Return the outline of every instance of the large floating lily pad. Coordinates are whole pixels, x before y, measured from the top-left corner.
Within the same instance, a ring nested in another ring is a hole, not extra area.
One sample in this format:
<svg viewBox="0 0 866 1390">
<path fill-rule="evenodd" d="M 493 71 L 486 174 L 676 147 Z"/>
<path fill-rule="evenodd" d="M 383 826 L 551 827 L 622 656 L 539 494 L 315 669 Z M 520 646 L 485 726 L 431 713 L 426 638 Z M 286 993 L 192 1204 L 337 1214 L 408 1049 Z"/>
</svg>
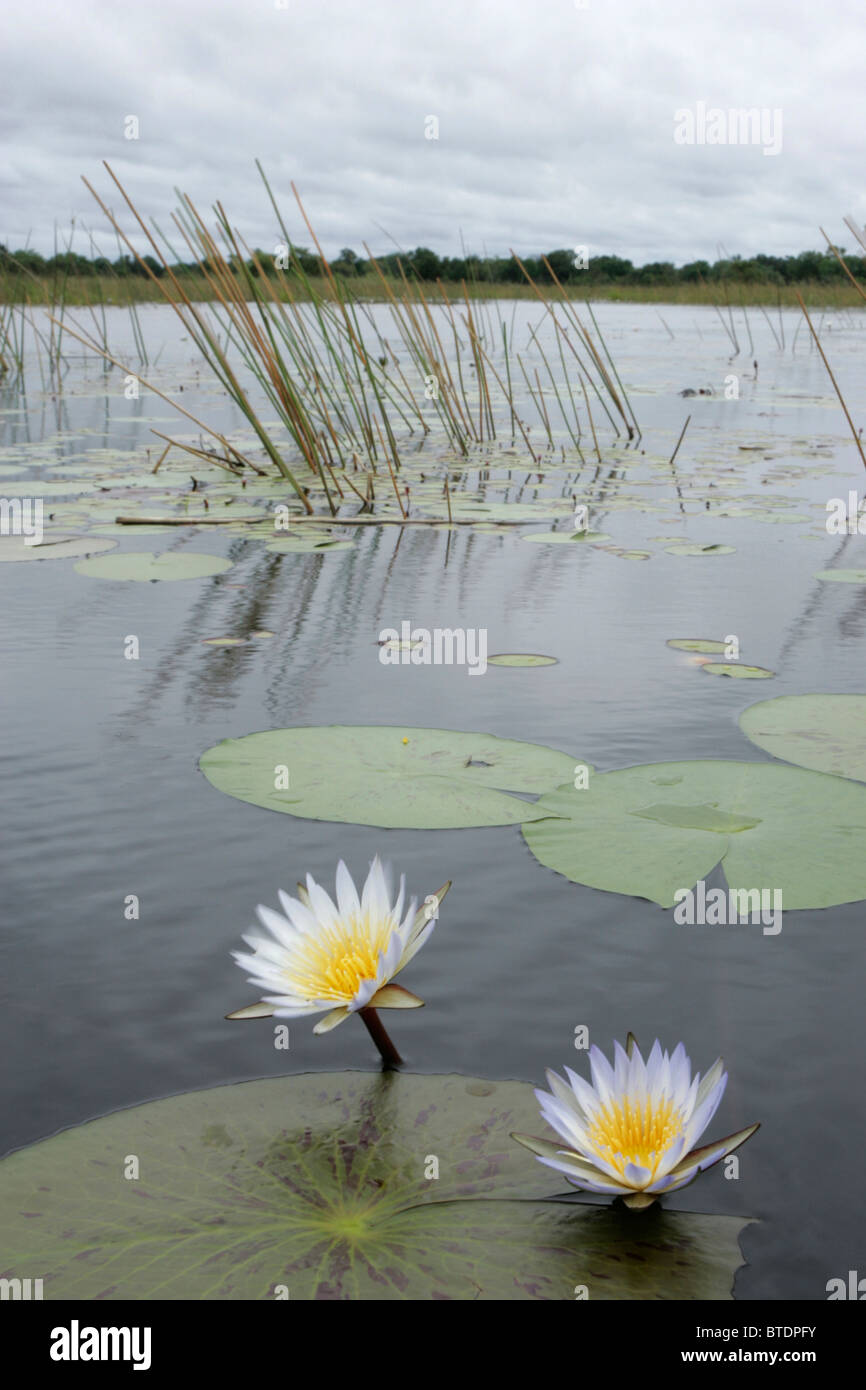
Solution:
<svg viewBox="0 0 866 1390">
<path fill-rule="evenodd" d="M 122 552 L 108 556 L 82 560 L 74 567 L 79 573 L 93 577 L 125 581 L 168 581 L 203 578 L 221 573 L 233 567 L 231 561 L 219 556 L 197 552 L 180 551 L 160 554 L 149 552 Z"/>
<path fill-rule="evenodd" d="M 78 557 L 97 554 L 113 549 L 117 542 L 112 541 L 87 539 L 81 537 L 51 536 L 47 533 L 38 545 L 28 545 L 24 537 L 14 536 L 0 538 L 0 562 L 25 562 Z"/>
<path fill-rule="evenodd" d="M 539 1129 L 538 1108 L 531 1085 L 461 1077 L 349 1072 L 258 1081 L 173 1097 L 88 1123 L 12 1155 L 0 1163 L 0 1218 L 4 1231 L 0 1278 L 25 1278 L 44 1270 L 45 1298 L 79 1300 L 503 1300 L 573 1300 L 580 1285 L 592 1300 L 727 1300 L 741 1256 L 737 1239 L 745 1220 L 660 1210 L 643 1213 L 545 1199 L 563 1189 L 563 1178 L 537 1162 L 510 1138 L 510 1132 Z M 139 1176 L 128 1177 L 134 1157 Z"/>
<path fill-rule="evenodd" d="M 751 705 L 740 716 L 740 728 L 752 742 L 774 756 L 805 768 L 866 782 L 866 695 L 826 694 L 809 694 L 780 697 Z"/>
<path fill-rule="evenodd" d="M 538 799 L 535 823 L 524 826 L 526 843 L 540 861 L 575 882 L 601 889 L 650 899 L 665 907 L 673 906 L 677 889 L 690 889 L 721 863 L 730 889 L 781 889 L 784 909 L 818 908 L 866 899 L 866 858 L 861 854 L 866 822 L 866 788 L 834 777 L 777 764 L 702 760 L 644 765 L 590 777 L 587 788 L 562 787 Z"/>
<path fill-rule="evenodd" d="M 405 727 L 359 726 L 312 726 L 269 731 L 223 741 L 204 753 L 199 764 L 210 782 L 221 791 L 255 805 L 307 818 L 394 828 L 458 828 L 520 823 L 539 815 L 533 803 L 505 793 L 539 794 L 572 777 L 576 759 L 542 745 L 459 731 Z"/>
</svg>

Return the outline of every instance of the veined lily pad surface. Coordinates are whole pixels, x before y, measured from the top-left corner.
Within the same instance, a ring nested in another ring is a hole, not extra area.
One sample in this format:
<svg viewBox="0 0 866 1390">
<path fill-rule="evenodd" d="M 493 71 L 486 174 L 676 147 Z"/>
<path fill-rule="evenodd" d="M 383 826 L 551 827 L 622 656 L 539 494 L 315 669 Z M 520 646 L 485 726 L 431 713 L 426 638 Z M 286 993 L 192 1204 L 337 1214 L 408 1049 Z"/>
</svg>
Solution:
<svg viewBox="0 0 866 1390">
<path fill-rule="evenodd" d="M 401 727 L 335 725 L 291 728 L 256 733 L 218 743 L 203 754 L 199 763 L 208 780 L 221 791 L 253 804 L 307 818 L 395 828 L 431 829 L 516 824 L 546 813 L 519 795 L 540 795 L 572 777 L 576 758 L 541 745 L 462 731 Z"/>
<path fill-rule="evenodd" d="M 147 552 L 122 552 L 109 556 L 100 556 L 80 561 L 74 568 L 80 573 L 91 577 L 125 581 L 168 581 L 204 578 L 224 572 L 232 567 L 232 561 L 219 556 L 189 551 L 158 553 Z"/>
<path fill-rule="evenodd" d="M 806 694 L 795 696 L 786 696 L 753 704 L 740 715 L 740 727 L 751 742 L 778 758 L 805 768 L 866 782 L 866 695 L 826 694 Z"/>
<path fill-rule="evenodd" d="M 528 846 L 541 862 L 577 883 L 652 900 L 665 908 L 673 906 L 678 889 L 690 889 L 721 863 L 730 889 L 782 890 L 784 909 L 818 908 L 866 899 L 866 860 L 861 852 L 866 824 L 866 788 L 841 779 L 778 764 L 701 760 L 644 765 L 591 776 L 587 788 L 563 787 L 540 798 L 535 807 L 537 819 L 522 830 Z"/>
<path fill-rule="evenodd" d="M 747 1222 L 737 1217 L 662 1211 L 638 1213 L 574 1202 L 544 1200 L 562 1191 L 564 1181 L 509 1138 L 512 1131 L 539 1127 L 538 1108 L 531 1085 L 462 1077 L 348 1072 L 264 1080 L 172 1097 L 88 1123 L 12 1155 L 0 1163 L 0 1216 L 4 1231 L 0 1276 L 14 1278 L 45 1270 L 45 1298 L 85 1300 L 570 1300 L 581 1286 L 590 1299 L 728 1299 L 741 1256 L 737 1237 Z M 138 1177 L 128 1177 L 130 1154 L 138 1160 Z"/>
</svg>

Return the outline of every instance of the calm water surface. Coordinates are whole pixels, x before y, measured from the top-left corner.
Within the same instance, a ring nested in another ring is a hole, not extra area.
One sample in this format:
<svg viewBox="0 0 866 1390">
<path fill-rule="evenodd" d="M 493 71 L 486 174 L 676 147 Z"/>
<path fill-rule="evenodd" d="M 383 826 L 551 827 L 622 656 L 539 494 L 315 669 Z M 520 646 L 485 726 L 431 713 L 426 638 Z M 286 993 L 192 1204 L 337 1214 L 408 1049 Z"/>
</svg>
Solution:
<svg viewBox="0 0 866 1390">
<path fill-rule="evenodd" d="M 353 550 L 331 556 L 267 554 L 259 542 L 202 531 L 120 541 L 123 549 L 194 549 L 230 556 L 235 568 L 218 578 L 154 585 L 103 583 L 75 573 L 72 560 L 1 567 L 3 874 L 0 1149 L 7 1151 L 123 1105 L 252 1077 L 376 1064 L 357 1024 L 314 1038 L 311 1019 L 292 1026 L 290 1053 L 275 1053 L 269 1026 L 228 1026 L 222 1016 L 253 997 L 230 957 L 258 902 L 270 903 L 305 870 L 329 884 L 339 856 L 358 877 L 377 851 L 406 873 L 411 892 L 424 895 L 449 877 L 455 882 L 430 945 L 413 963 L 411 984 L 429 1007 L 395 1018 L 408 1069 L 540 1081 L 547 1066 L 582 1065 L 572 1041 L 578 1023 L 606 1050 L 630 1029 L 646 1042 L 683 1040 L 698 1069 L 724 1054 L 731 1080 L 712 1132 L 724 1134 L 760 1119 L 762 1131 L 742 1152 L 740 1181 L 726 1182 L 719 1167 L 670 1206 L 753 1216 L 735 1289 L 738 1299 L 823 1299 L 827 1279 L 864 1265 L 861 1159 L 864 1126 L 863 904 L 787 914 L 775 938 L 755 927 L 686 928 L 652 903 L 574 885 L 536 862 L 516 828 L 426 832 L 390 831 L 301 820 L 244 805 L 215 791 L 196 768 L 200 753 L 220 739 L 293 724 L 364 723 L 452 727 L 547 743 L 605 770 L 673 758 L 765 759 L 738 731 L 738 714 L 757 698 L 814 691 L 862 691 L 866 587 L 818 584 L 813 574 L 833 563 L 864 566 L 865 540 L 825 534 L 824 501 L 862 484 L 859 462 L 821 365 L 788 315 L 786 353 L 754 322 L 759 371 L 735 403 L 722 397 L 724 375 L 739 371 L 712 310 L 663 308 L 673 341 L 651 307 L 600 305 L 599 317 L 645 433 L 642 447 L 669 456 L 688 410 L 693 418 L 678 461 L 683 476 L 718 453 L 720 473 L 743 443 L 757 442 L 750 493 L 783 488 L 808 526 L 683 517 L 674 487 L 646 492 L 666 504 L 657 514 L 600 510 L 592 520 L 624 547 L 647 545 L 654 558 L 636 563 L 587 547 L 526 545 L 519 530 L 499 535 L 388 527 L 362 531 Z M 152 429 L 180 429 L 164 402 L 124 400 L 117 378 L 75 361 L 59 400 L 32 378 L 26 402 L 10 387 L 3 391 L 0 442 L 46 441 L 46 458 L 103 448 L 154 449 Z M 458 667 L 382 666 L 377 636 L 407 619 L 417 626 L 487 628 L 489 650 L 550 652 L 559 664 L 528 672 L 491 667 L 481 679 Z M 664 644 L 669 637 L 739 635 L 743 660 L 777 671 L 774 682 L 713 680 Z M 145 331 L 165 347 L 154 377 L 187 385 L 182 401 L 237 424 L 223 399 L 203 386 L 163 310 L 144 309 Z M 825 324 L 825 339 L 856 417 L 862 413 L 862 320 L 847 315 Z M 646 542 L 678 525 L 689 538 L 736 545 L 733 556 L 686 561 Z M 266 629 L 275 636 L 243 648 L 211 649 L 201 639 Z M 676 393 L 710 383 L 717 396 L 684 401 Z M 124 898 L 139 895 L 141 921 L 124 921 Z M 140 661 L 122 659 L 126 635 L 139 636 Z M 636 452 L 629 482 L 648 479 Z M 828 471 L 783 476 L 813 462 Z"/>
</svg>

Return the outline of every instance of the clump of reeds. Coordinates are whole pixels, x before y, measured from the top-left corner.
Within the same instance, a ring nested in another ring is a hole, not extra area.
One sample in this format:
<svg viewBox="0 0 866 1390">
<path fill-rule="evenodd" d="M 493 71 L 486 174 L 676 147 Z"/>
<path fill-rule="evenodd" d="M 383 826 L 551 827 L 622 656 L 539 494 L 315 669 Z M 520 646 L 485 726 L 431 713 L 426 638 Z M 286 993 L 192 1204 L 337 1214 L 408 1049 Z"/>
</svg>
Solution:
<svg viewBox="0 0 866 1390">
<path fill-rule="evenodd" d="M 249 422 L 270 462 L 294 489 L 307 514 L 313 510 L 308 493 L 320 487 L 332 514 L 351 492 L 369 508 L 375 475 L 383 473 L 405 518 L 406 505 L 398 483 L 401 435 L 428 434 L 438 425 L 443 443 L 463 454 L 496 438 L 506 404 L 506 428 L 521 434 L 534 463 L 538 456 L 514 394 L 513 339 L 500 317 L 502 357 L 497 371 L 498 337 L 487 305 L 475 306 L 465 283 L 458 298 L 438 280 L 434 292 L 400 266 L 399 278 L 388 277 L 365 247 L 386 308 L 385 327 L 377 323 L 350 283 L 331 270 L 295 187 L 291 188 L 319 259 L 320 276 L 311 277 L 294 247 L 264 171 L 258 166 L 283 238 L 283 254 L 270 269 L 233 228 L 220 202 L 211 229 L 188 195 L 182 195 L 173 223 L 193 260 L 195 278 L 207 286 L 208 308 L 192 299 L 172 243 L 149 228 L 108 164 L 106 169 L 147 242 L 150 257 L 140 256 L 118 220 L 85 178 L 84 182 L 121 240 L 174 313 L 221 385 Z M 563 427 L 579 450 L 582 428 L 573 377 L 577 376 L 597 453 L 599 445 L 590 405 L 591 395 L 617 435 L 640 435 L 631 406 L 590 305 L 591 330 L 582 322 L 549 264 L 550 299 L 515 258 L 553 322 L 560 374 L 536 341 Z M 290 437 L 309 481 L 290 464 L 236 369 L 240 359 Z M 103 304 L 91 305 L 92 334 L 53 316 L 59 335 L 70 334 L 118 367 L 107 342 Z M 531 381 L 519 353 L 515 358 L 552 449 L 554 426 L 538 367 Z M 254 464 L 173 400 L 171 404 L 219 442 L 221 464 L 235 471 Z M 136 338 L 141 363 L 148 359 L 139 328 Z M 392 344 L 403 345 L 402 364 Z M 160 265 L 159 275 L 148 261 L 153 256 Z"/>
</svg>

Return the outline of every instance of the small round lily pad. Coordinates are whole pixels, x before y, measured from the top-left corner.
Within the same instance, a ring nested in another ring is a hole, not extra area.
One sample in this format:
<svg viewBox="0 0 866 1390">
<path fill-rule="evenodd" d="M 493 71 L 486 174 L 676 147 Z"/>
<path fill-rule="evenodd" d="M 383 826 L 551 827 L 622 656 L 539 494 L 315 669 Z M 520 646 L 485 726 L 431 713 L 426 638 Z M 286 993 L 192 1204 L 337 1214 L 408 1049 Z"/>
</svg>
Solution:
<svg viewBox="0 0 866 1390">
<path fill-rule="evenodd" d="M 265 550 L 276 553 L 315 553 L 320 554 L 333 553 L 353 548 L 354 541 L 338 538 L 332 538 L 327 533 L 314 533 L 301 536 L 285 535 L 274 538 L 265 545 Z"/>
<path fill-rule="evenodd" d="M 701 669 L 705 672 L 712 675 L 744 679 L 765 679 L 775 677 L 775 672 L 758 666 L 742 664 L 734 662 L 726 663 L 703 663 Z"/>
<path fill-rule="evenodd" d="M 679 542 L 665 547 L 665 552 L 671 555 L 693 557 L 728 554 L 735 553 L 736 547 L 716 543 L 710 544 Z"/>
<path fill-rule="evenodd" d="M 830 582 L 860 584 L 866 584 L 866 569 L 840 568 L 831 570 L 826 570 L 818 572 L 815 577 L 822 582 Z"/>
<path fill-rule="evenodd" d="M 546 666 L 558 663 L 558 659 L 547 655 L 528 653 L 505 653 L 492 655 L 487 658 L 487 664 L 506 667 L 523 668 Z"/>
<path fill-rule="evenodd" d="M 709 639 L 668 639 L 666 645 L 671 648 L 682 651 L 704 653 L 724 653 L 727 646 L 726 642 Z"/>
<path fill-rule="evenodd" d="M 556 544 L 578 542 L 595 542 L 609 540 L 610 536 L 605 532 L 587 531 L 572 533 L 563 530 L 556 532 L 536 532 L 523 536 L 522 539 L 529 542 Z"/>
</svg>

